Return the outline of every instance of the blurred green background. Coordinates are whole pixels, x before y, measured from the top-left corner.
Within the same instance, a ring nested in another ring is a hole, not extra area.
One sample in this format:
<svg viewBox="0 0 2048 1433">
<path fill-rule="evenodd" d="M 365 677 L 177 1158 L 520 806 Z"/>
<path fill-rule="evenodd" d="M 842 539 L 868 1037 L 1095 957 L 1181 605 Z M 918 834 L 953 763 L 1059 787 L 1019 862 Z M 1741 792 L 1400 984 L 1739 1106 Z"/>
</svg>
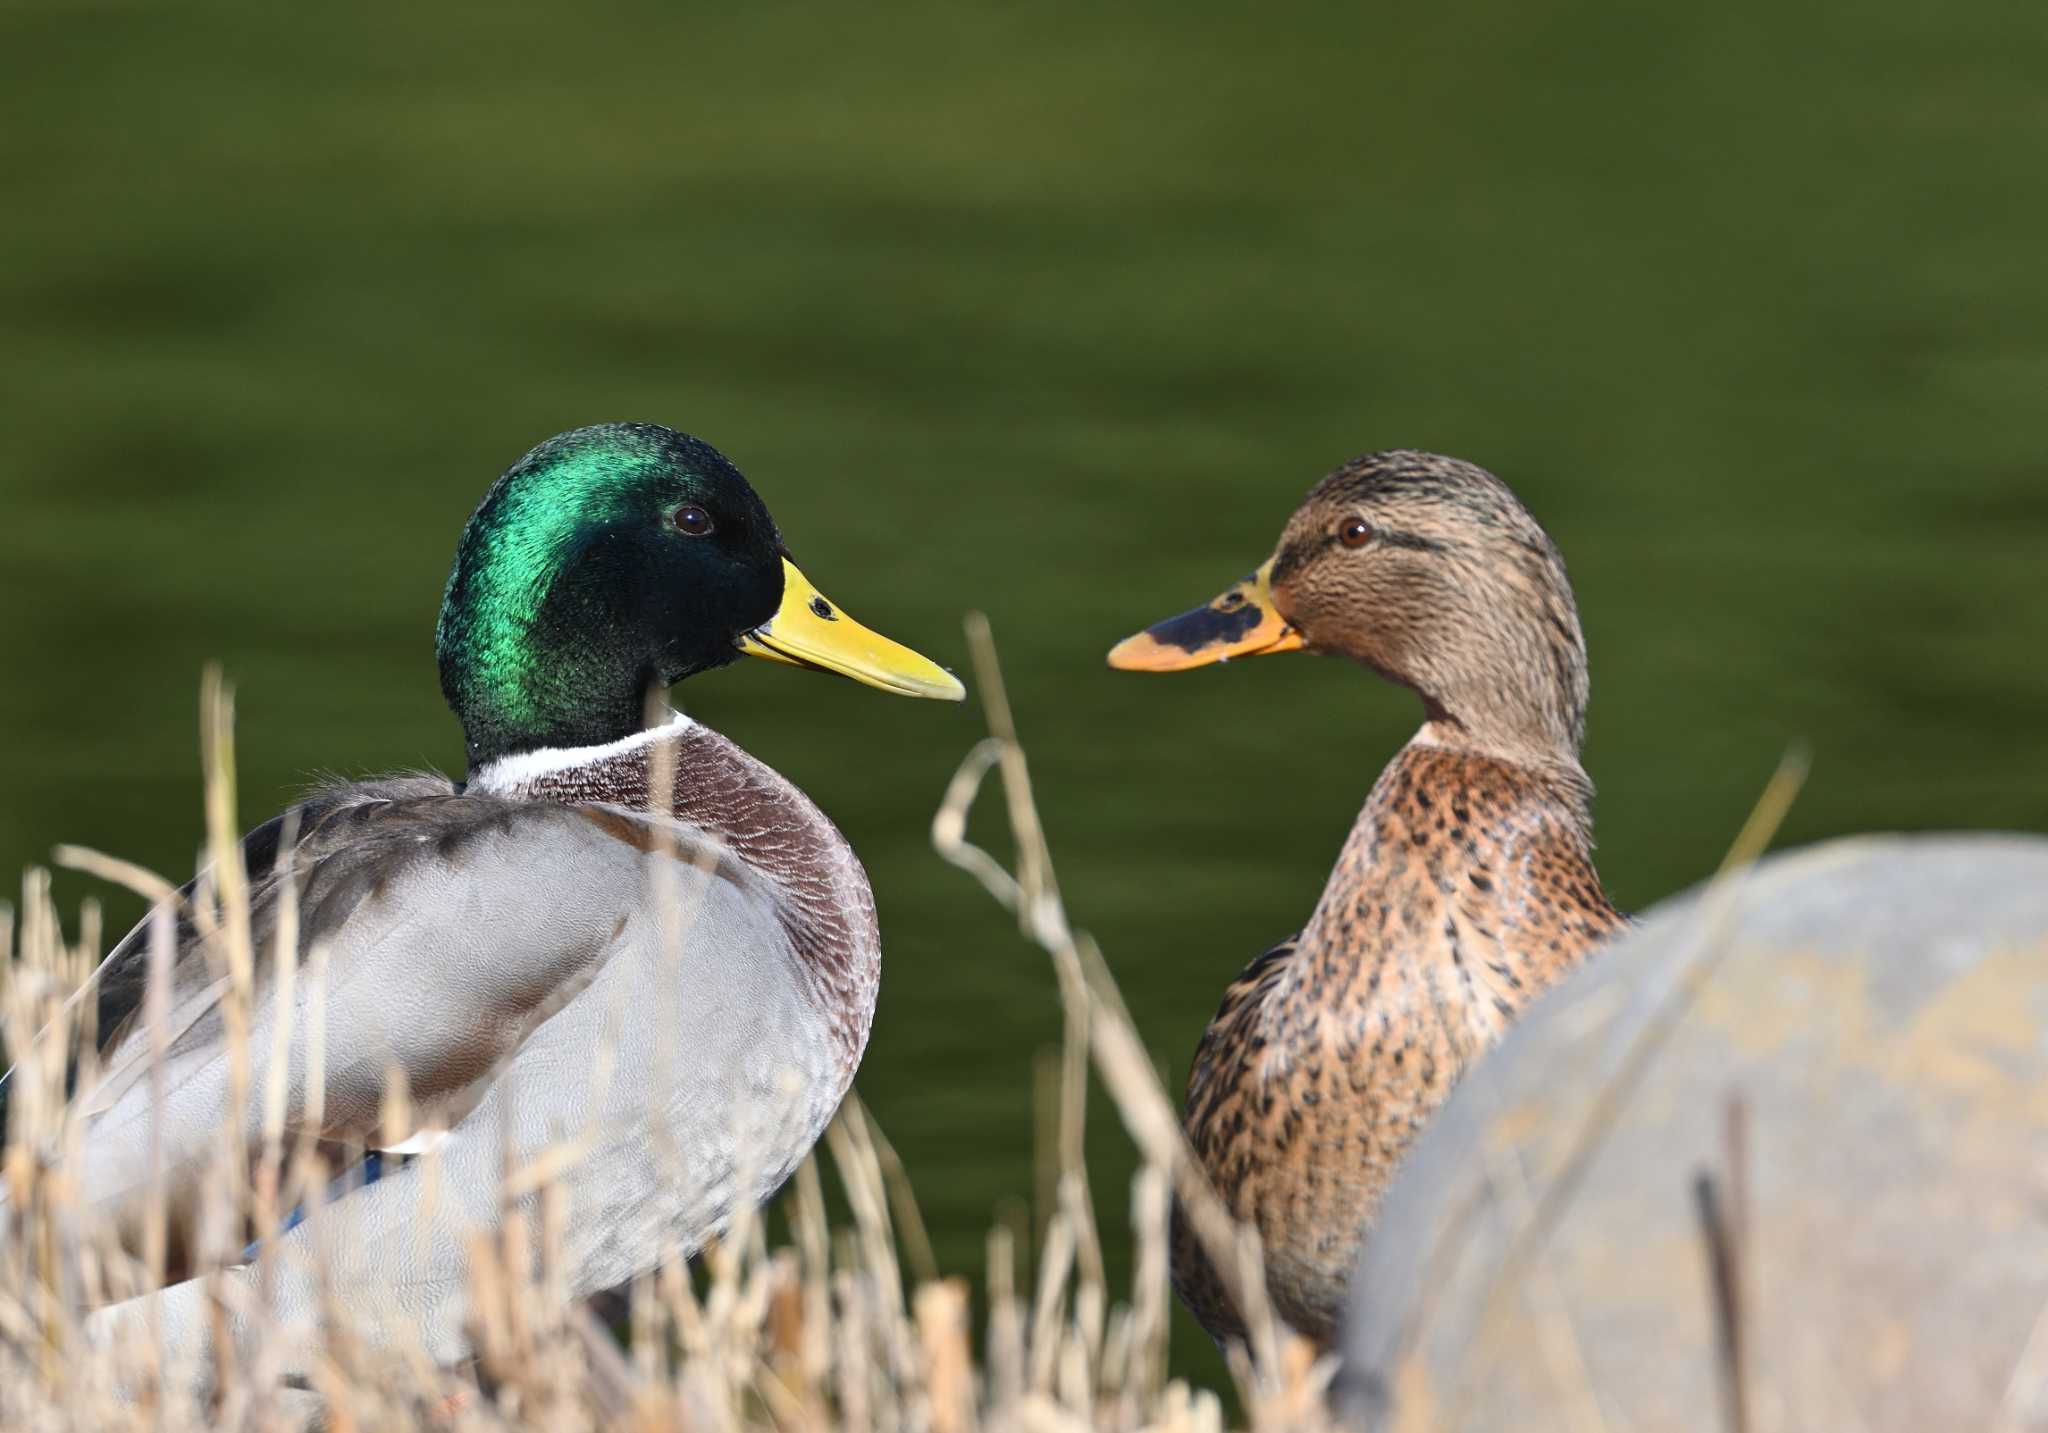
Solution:
<svg viewBox="0 0 2048 1433">
<path fill-rule="evenodd" d="M 0 870 L 78 841 L 183 874 L 198 842 L 195 694 L 201 662 L 218 657 L 239 689 L 244 821 L 261 819 L 318 771 L 460 764 L 460 738 L 437 693 L 431 627 L 456 532 L 490 479 L 540 437 L 602 418 L 657 419 L 715 441 L 755 479 L 812 578 L 862 620 L 964 670 L 963 610 L 993 618 L 1073 915 L 1100 937 L 1156 1055 L 1175 1083 L 1226 979 L 1304 916 L 1374 774 L 1418 720 L 1413 699 L 1336 663 L 1295 657 L 1157 679 L 1108 672 L 1109 643 L 1248 570 L 1312 480 L 1360 450 L 1421 445 L 1480 461 L 1513 483 L 1567 552 L 1590 638 L 1601 867 L 1617 901 L 1638 909 L 1710 870 L 1788 742 L 1810 742 L 1814 772 L 1780 842 L 1872 829 L 2048 826 L 2048 421 L 2048 22 L 2024 3 L 1410 5 L 938 4 L 246 7 L 12 0 L 0 14 L 0 641 Z M 970 883 L 929 853 L 927 820 L 981 716 L 752 663 L 681 688 L 680 702 L 800 782 L 849 833 L 873 873 L 888 947 L 882 1006 L 859 1087 L 903 1152 L 948 1268 L 975 1269 L 989 1220 L 1031 1197 L 1034 1060 L 1060 1029 L 1051 971 Z M 1105 1109 L 1092 1127 L 1097 1195 L 1116 1239 L 1130 1157 Z M 1175 1357 L 1199 1374 L 1212 1356 L 1184 1323 Z"/>
</svg>

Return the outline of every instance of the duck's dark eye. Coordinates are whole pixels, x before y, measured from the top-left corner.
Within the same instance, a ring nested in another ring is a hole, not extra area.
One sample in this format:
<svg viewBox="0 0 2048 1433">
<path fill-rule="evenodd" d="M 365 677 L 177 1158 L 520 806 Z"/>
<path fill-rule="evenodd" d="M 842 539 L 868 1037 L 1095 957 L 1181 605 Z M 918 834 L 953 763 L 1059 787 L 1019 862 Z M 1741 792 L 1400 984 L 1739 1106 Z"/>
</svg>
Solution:
<svg viewBox="0 0 2048 1433">
<path fill-rule="evenodd" d="M 1368 543 L 1373 537 L 1373 529 L 1370 523 L 1361 518 L 1353 517 L 1345 520 L 1341 525 L 1338 532 L 1340 542 L 1347 548 L 1359 548 Z"/>
<path fill-rule="evenodd" d="M 710 534 L 714 528 L 713 520 L 707 510 L 702 506 L 691 504 L 679 508 L 673 515 L 674 526 L 683 533 L 692 536 L 702 536 Z"/>
</svg>

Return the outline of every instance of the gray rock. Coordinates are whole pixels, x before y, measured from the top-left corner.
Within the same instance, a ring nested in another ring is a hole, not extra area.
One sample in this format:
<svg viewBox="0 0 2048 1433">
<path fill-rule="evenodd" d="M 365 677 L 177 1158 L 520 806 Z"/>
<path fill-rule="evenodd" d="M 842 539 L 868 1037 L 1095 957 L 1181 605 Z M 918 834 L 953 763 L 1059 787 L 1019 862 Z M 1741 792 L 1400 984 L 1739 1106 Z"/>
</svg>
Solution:
<svg viewBox="0 0 2048 1433">
<path fill-rule="evenodd" d="M 1354 1282 L 1339 1395 L 1363 1423 L 1393 1429 L 1731 1429 L 1725 1343 L 1734 1330 L 1750 1429 L 2048 1428 L 2048 838 L 1969 835 L 1843 839 L 1764 862 L 1720 892 L 1704 887 L 1659 905 L 1626 937 L 1539 1004 L 1463 1084 L 1416 1146 L 1385 1203 Z M 1717 1229 L 1736 1294 L 1718 1295 L 1708 1229 Z"/>
</svg>

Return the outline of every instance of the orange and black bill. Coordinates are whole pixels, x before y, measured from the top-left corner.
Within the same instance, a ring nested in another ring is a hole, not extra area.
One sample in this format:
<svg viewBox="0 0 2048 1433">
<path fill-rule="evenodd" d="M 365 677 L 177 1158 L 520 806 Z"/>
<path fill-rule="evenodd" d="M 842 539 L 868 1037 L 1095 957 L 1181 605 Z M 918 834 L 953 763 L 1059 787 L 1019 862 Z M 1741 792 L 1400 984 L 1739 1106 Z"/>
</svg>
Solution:
<svg viewBox="0 0 2048 1433">
<path fill-rule="evenodd" d="M 1294 651 L 1305 647 L 1300 633 L 1286 622 L 1273 603 L 1270 582 L 1272 560 L 1207 604 L 1165 620 L 1117 644 L 1107 657 L 1111 667 L 1137 671 L 1176 671 L 1245 656 Z"/>
</svg>

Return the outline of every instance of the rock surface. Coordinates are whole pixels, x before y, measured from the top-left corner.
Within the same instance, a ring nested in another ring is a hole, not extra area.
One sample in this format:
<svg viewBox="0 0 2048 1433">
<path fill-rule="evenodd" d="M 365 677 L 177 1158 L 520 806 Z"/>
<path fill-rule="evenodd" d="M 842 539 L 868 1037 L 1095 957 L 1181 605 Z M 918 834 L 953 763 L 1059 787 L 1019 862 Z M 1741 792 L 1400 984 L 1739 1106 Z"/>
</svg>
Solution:
<svg viewBox="0 0 2048 1433">
<path fill-rule="evenodd" d="M 1730 1429 L 1723 1343 L 1733 1322 L 1750 1429 L 2048 1428 L 2048 838 L 1968 835 L 1846 839 L 1767 860 L 1719 891 L 1703 887 L 1655 907 L 1631 933 L 1538 1005 L 1462 1086 L 1416 1146 L 1384 1205 L 1353 1287 L 1339 1396 L 1369 1426 L 1397 1429 Z M 1737 1294 L 1717 1295 L 1708 1228 L 1721 1229 Z M 1622 1097 L 1597 1139 L 1602 1098 Z"/>
</svg>

